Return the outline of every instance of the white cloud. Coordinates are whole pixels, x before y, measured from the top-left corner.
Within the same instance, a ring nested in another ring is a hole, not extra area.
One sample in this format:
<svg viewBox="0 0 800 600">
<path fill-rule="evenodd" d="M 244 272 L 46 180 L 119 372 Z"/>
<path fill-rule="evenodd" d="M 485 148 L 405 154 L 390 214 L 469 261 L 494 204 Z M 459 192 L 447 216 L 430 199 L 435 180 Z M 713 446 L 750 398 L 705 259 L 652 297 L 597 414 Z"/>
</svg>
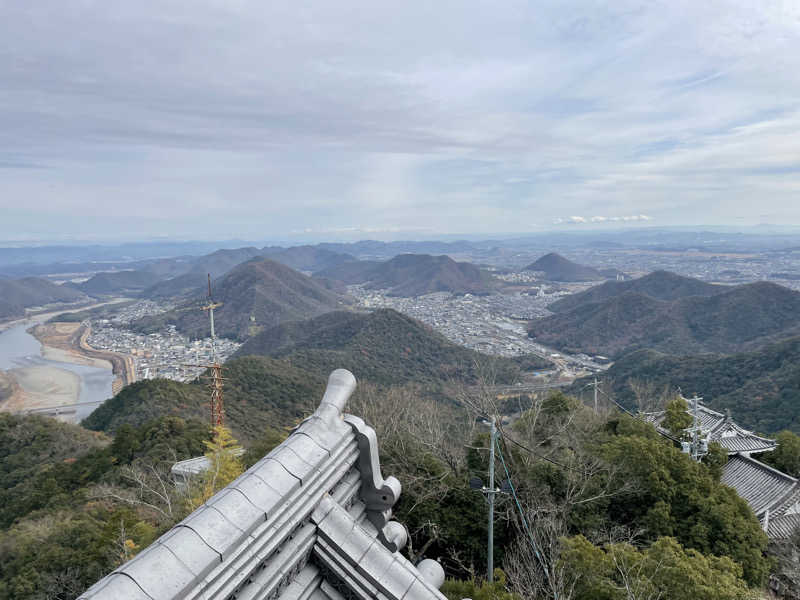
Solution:
<svg viewBox="0 0 800 600">
<path fill-rule="evenodd" d="M 554 224 L 581 224 L 594 223 L 617 222 L 641 222 L 654 220 L 652 216 L 640 214 L 638 215 L 612 216 L 593 216 L 589 217 L 577 216 L 572 216 L 564 218 L 558 217 L 553 220 Z"/>
</svg>

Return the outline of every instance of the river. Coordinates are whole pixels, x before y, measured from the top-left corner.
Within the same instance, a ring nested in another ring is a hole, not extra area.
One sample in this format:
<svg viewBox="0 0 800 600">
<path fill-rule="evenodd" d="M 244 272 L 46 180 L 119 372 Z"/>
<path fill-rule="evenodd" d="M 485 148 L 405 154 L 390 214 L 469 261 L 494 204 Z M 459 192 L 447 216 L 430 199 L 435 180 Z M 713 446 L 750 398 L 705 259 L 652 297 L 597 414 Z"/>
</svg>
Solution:
<svg viewBox="0 0 800 600">
<path fill-rule="evenodd" d="M 35 319 L 13 326 L 0 333 L 0 370 L 23 369 L 34 367 L 49 367 L 72 373 L 79 378 L 79 392 L 73 402 L 80 403 L 75 414 L 69 416 L 78 423 L 104 401 L 112 396 L 112 383 L 115 377 L 109 368 L 96 367 L 49 360 L 42 357 L 42 344 L 25 330 L 37 323 Z"/>
</svg>

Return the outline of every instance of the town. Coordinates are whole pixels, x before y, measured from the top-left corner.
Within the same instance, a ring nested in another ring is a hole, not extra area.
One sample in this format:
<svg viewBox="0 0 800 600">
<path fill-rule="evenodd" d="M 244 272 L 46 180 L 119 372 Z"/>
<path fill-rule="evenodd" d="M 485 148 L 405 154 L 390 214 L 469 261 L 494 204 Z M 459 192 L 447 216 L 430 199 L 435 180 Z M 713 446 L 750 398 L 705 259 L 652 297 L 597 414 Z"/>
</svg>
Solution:
<svg viewBox="0 0 800 600">
<path fill-rule="evenodd" d="M 126 328 L 131 322 L 141 317 L 162 312 L 171 309 L 173 305 L 156 303 L 152 301 L 138 301 L 121 309 L 115 315 L 90 321 L 91 331 L 87 341 L 92 348 L 131 356 L 135 367 L 135 380 L 163 378 L 179 381 L 190 381 L 196 379 L 214 359 L 211 338 L 207 337 L 199 340 L 191 340 L 177 331 L 171 324 L 164 331 L 147 334 L 136 333 Z M 222 363 L 238 349 L 241 344 L 224 338 L 217 338 L 215 343 L 217 360 Z"/>
</svg>

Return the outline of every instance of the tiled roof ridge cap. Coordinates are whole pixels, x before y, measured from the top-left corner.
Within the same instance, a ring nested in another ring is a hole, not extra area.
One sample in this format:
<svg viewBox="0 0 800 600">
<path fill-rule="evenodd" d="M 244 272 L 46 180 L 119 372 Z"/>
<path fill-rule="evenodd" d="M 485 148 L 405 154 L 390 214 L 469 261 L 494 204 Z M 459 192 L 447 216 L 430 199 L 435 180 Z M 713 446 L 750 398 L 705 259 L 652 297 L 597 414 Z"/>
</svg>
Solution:
<svg viewBox="0 0 800 600">
<path fill-rule="evenodd" d="M 755 467 L 776 475 L 793 483 L 798 483 L 798 479 L 795 478 L 750 456 L 745 453 L 738 453 L 732 456 L 753 463 Z"/>
<path fill-rule="evenodd" d="M 755 433 L 751 430 L 748 430 L 744 428 L 732 421 L 728 421 L 728 425 L 737 431 L 737 432 L 746 436 L 755 438 L 762 441 L 769 442 L 773 445 L 776 443 L 776 439 L 761 436 Z"/>
<path fill-rule="evenodd" d="M 712 409 L 703 403 L 698 401 L 698 410 L 702 410 L 713 415 L 725 419 L 726 415 Z M 691 413 L 692 408 L 690 405 L 689 410 Z"/>
</svg>

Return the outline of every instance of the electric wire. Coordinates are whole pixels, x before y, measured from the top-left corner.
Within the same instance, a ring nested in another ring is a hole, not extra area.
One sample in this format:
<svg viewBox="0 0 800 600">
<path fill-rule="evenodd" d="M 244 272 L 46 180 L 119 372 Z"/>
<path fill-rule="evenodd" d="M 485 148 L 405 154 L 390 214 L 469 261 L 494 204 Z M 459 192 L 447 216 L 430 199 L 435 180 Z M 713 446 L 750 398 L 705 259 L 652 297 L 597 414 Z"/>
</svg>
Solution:
<svg viewBox="0 0 800 600">
<path fill-rule="evenodd" d="M 538 548 L 523 509 L 516 493 L 515 487 L 511 479 L 510 473 L 505 461 L 501 446 L 498 440 L 494 440 L 506 475 L 506 477 L 510 488 L 518 511 L 525 530 L 528 535 L 532 548 L 536 557 L 539 561 L 554 594 L 555 599 L 558 600 L 558 594 L 553 586 L 549 570 L 546 566 L 543 558 Z"/>
<path fill-rule="evenodd" d="M 521 449 L 538 458 L 566 470 L 570 470 L 578 473 L 585 474 L 585 471 L 576 468 L 562 463 L 537 452 L 508 436 L 501 428 L 500 433 L 503 439 L 515 445 Z"/>
</svg>

